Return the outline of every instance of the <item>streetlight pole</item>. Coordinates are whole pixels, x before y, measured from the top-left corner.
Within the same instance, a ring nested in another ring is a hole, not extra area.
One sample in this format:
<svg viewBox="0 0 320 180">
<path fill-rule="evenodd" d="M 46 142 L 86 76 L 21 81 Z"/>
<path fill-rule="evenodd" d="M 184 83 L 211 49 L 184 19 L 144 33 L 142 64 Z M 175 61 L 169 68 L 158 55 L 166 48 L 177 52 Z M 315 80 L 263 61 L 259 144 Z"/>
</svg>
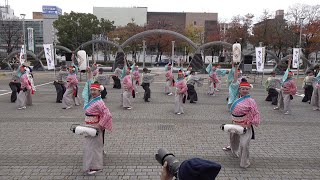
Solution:
<svg viewBox="0 0 320 180">
<path fill-rule="evenodd" d="M 23 51 L 24 55 L 25 61 L 27 61 L 27 53 L 26 48 L 26 44 L 25 40 L 26 42 L 25 33 L 25 18 L 26 14 L 20 14 L 20 16 L 23 21 L 23 38 L 24 52 Z"/>
<path fill-rule="evenodd" d="M 55 30 L 53 26 L 52 27 L 52 31 L 53 45 L 53 49 L 54 55 L 53 53 L 54 63 L 55 68 L 57 64 L 56 57 L 56 45 Z M 54 67 L 54 75 L 56 75 L 56 70 Z"/>
<path fill-rule="evenodd" d="M 172 52 L 171 61 L 172 67 L 174 67 L 173 63 L 174 55 L 175 41 L 172 41 Z"/>
<path fill-rule="evenodd" d="M 145 63 L 146 49 L 146 41 L 145 40 L 141 41 L 143 42 L 143 68 L 145 68 Z"/>
<path fill-rule="evenodd" d="M 302 52 L 301 48 L 302 34 L 302 26 L 303 20 L 306 18 L 300 18 L 300 30 L 299 45 L 299 57 L 298 61 L 297 74 L 297 79 L 299 79 L 299 76 L 300 62 Z"/>
</svg>

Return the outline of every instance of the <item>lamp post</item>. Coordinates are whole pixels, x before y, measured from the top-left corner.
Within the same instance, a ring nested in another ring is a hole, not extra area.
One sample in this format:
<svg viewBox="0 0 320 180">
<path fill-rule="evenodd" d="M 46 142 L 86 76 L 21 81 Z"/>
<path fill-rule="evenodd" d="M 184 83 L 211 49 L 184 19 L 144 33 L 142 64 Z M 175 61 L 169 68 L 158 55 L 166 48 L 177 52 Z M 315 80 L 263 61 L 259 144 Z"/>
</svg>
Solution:
<svg viewBox="0 0 320 180">
<path fill-rule="evenodd" d="M 145 63 L 146 49 L 146 42 L 147 41 L 143 40 L 143 68 L 145 68 Z"/>
<path fill-rule="evenodd" d="M 54 27 L 52 25 L 52 33 L 53 47 L 53 54 L 54 62 L 55 68 L 57 64 L 56 55 L 56 31 Z M 56 71 L 54 67 L 54 73 L 56 76 Z"/>
<path fill-rule="evenodd" d="M 26 42 L 25 33 L 25 18 L 26 14 L 20 14 L 21 19 L 23 20 L 23 25 L 22 23 L 23 27 L 22 26 L 23 30 L 23 38 L 24 52 L 23 53 L 25 54 L 23 54 L 26 62 L 27 60 L 27 55 L 26 51 L 27 53 L 26 48 L 26 44 L 25 40 Z"/>
<path fill-rule="evenodd" d="M 300 30 L 299 45 L 299 57 L 298 61 L 297 74 L 297 79 L 299 79 L 299 73 L 300 61 L 302 52 L 301 48 L 302 34 L 302 26 L 303 20 L 306 18 L 300 18 Z"/>
<path fill-rule="evenodd" d="M 173 66 L 174 61 L 174 51 L 175 45 L 175 41 L 172 41 L 172 49 L 171 60 L 172 68 L 174 65 Z"/>
</svg>

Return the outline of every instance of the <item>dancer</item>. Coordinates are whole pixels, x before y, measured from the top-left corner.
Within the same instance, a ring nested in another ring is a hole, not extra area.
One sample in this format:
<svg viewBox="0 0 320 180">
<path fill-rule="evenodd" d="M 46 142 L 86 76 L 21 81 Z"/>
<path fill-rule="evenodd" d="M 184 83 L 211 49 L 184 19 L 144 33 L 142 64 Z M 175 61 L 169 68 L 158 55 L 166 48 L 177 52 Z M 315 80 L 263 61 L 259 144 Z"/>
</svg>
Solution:
<svg viewBox="0 0 320 180">
<path fill-rule="evenodd" d="M 175 106 L 174 110 L 175 114 L 181 115 L 179 114 L 184 114 L 183 105 L 185 102 L 188 88 L 187 87 L 186 80 L 184 78 L 184 74 L 180 69 L 178 72 L 178 77 L 177 81 L 175 85 L 176 85 L 175 100 Z"/>
<path fill-rule="evenodd" d="M 92 99 L 84 106 L 86 118 L 85 116 L 85 124 L 93 126 L 98 129 L 98 135 L 94 137 L 88 136 L 85 137 L 84 147 L 83 166 L 83 170 L 89 175 L 95 174 L 97 172 L 103 169 L 103 152 L 104 143 L 102 130 L 106 129 L 110 131 L 112 130 L 112 116 L 101 97 L 101 91 L 103 87 L 96 82 L 90 85 L 90 92 Z"/>
<path fill-rule="evenodd" d="M 314 86 L 312 96 L 311 103 L 313 107 L 313 110 L 320 110 L 320 71 L 314 79 Z"/>
<path fill-rule="evenodd" d="M 27 72 L 26 72 L 28 68 L 29 64 L 25 62 L 19 67 L 19 71 L 17 75 L 20 79 L 21 86 L 20 89 L 21 89 L 17 97 L 17 101 L 16 102 L 18 111 L 19 110 L 26 109 L 27 104 L 28 106 L 32 104 L 32 102 L 27 102 L 32 98 L 31 95 L 32 88 L 31 83 L 28 78 Z"/>
<path fill-rule="evenodd" d="M 19 76 L 18 75 L 19 70 L 20 72 L 19 66 L 16 64 L 14 64 L 13 67 L 12 78 L 10 83 L 9 84 L 10 88 L 12 91 L 10 99 L 12 103 L 15 103 L 17 99 L 17 95 L 19 94 L 21 85 Z"/>
<path fill-rule="evenodd" d="M 81 105 L 80 104 L 80 100 L 77 94 L 78 94 L 78 81 L 77 77 L 78 67 L 73 63 L 74 61 L 74 52 L 72 55 L 72 64 L 69 68 L 69 74 L 66 78 L 67 83 L 66 84 L 66 90 L 63 96 L 62 103 L 62 108 L 65 109 L 70 109 L 74 103 L 77 106 Z"/>
<path fill-rule="evenodd" d="M 112 76 L 112 78 L 114 82 L 113 88 L 117 89 L 121 89 L 121 83 L 120 78 L 122 73 L 121 64 L 118 64 L 118 65 L 114 72 L 114 76 Z"/>
<path fill-rule="evenodd" d="M 122 107 L 127 110 L 131 110 L 132 108 L 132 106 L 129 98 L 130 98 L 131 94 L 134 98 L 135 94 L 134 91 L 133 82 L 132 78 L 130 74 L 131 69 L 129 66 L 128 69 L 126 65 L 125 65 L 123 70 L 125 74 L 125 76 L 123 76 L 122 83 Z"/>
<path fill-rule="evenodd" d="M 288 63 L 288 67 L 283 77 L 282 82 L 282 86 L 280 90 L 279 91 L 278 102 L 278 106 L 273 109 L 276 110 L 283 109 L 285 113 L 283 114 L 288 115 L 292 114 L 291 109 L 291 102 L 293 99 L 293 95 L 295 95 L 297 91 L 297 88 L 294 79 L 292 78 L 293 76 L 293 72 L 290 71 L 291 59 L 290 59 Z"/>
<path fill-rule="evenodd" d="M 195 71 L 191 70 L 190 73 L 190 75 L 186 78 L 187 84 L 187 89 L 188 87 L 187 93 L 188 91 L 188 98 L 186 99 L 190 100 L 190 103 L 196 103 L 197 100 L 198 102 L 198 98 L 197 93 L 194 86 L 197 82 L 197 86 L 200 87 L 203 85 L 203 81 L 204 79 L 200 77 L 196 76 Z"/>
<path fill-rule="evenodd" d="M 216 86 L 217 83 L 219 82 L 216 71 L 216 67 L 214 65 L 213 67 L 211 63 L 207 66 L 206 71 L 207 71 L 209 75 L 208 84 L 208 90 L 207 94 L 212 95 L 210 96 L 215 96 L 214 90 Z"/>
<path fill-rule="evenodd" d="M 63 96 L 66 90 L 65 83 L 66 85 L 66 78 L 68 75 L 67 67 L 64 65 L 63 64 L 60 68 L 60 70 L 57 75 L 56 78 L 56 79 L 53 83 L 56 89 L 57 95 L 56 99 L 56 103 L 62 103 Z"/>
<path fill-rule="evenodd" d="M 228 71 L 227 70 L 223 70 L 221 69 L 221 65 L 218 65 L 216 69 L 216 71 L 218 78 L 219 81 L 218 82 L 216 85 L 215 91 L 218 91 L 216 92 L 220 91 L 221 87 L 222 78 L 225 76 Z"/>
<path fill-rule="evenodd" d="M 302 100 L 302 102 L 309 102 L 309 104 L 310 104 L 313 91 L 313 79 L 315 78 L 314 76 L 314 72 L 312 71 L 307 71 L 307 75 L 304 79 L 302 87 L 304 90 L 304 95 L 305 95 Z"/>
<path fill-rule="evenodd" d="M 278 91 L 276 89 L 280 87 L 281 82 L 279 78 L 278 80 L 276 77 L 276 73 L 277 72 L 273 71 L 266 81 L 265 84 L 266 91 L 268 92 L 268 96 L 266 97 L 265 101 L 269 101 L 273 102 L 270 104 L 274 105 L 277 105 L 278 99 Z"/>
<path fill-rule="evenodd" d="M 139 71 L 138 67 L 139 68 L 137 65 L 136 67 L 134 63 L 132 68 L 134 68 L 132 74 L 133 80 L 133 84 L 135 92 L 136 93 L 138 93 L 138 91 L 137 87 L 140 86 L 141 82 L 141 80 Z"/>
<path fill-rule="evenodd" d="M 150 74 L 148 69 L 146 68 L 143 69 L 142 79 L 142 83 L 141 85 L 145 91 L 144 94 L 144 101 L 146 102 L 150 102 L 149 99 L 151 96 L 150 84 L 154 81 L 154 76 L 158 76 L 158 74 Z"/>
<path fill-rule="evenodd" d="M 104 99 L 106 98 L 107 92 L 106 86 L 110 84 L 110 77 L 114 75 L 106 75 L 102 73 L 104 72 L 103 68 L 99 68 L 98 71 L 99 73 L 96 75 L 95 80 L 105 88 L 101 91 L 101 98 Z"/>
<path fill-rule="evenodd" d="M 165 92 L 167 95 L 171 96 L 172 94 L 171 90 L 171 86 L 174 86 L 174 77 L 172 73 L 172 69 L 171 64 L 167 64 L 165 68 L 166 72 L 165 77 L 166 77 Z"/>
<path fill-rule="evenodd" d="M 240 158 L 240 167 L 244 168 L 248 168 L 250 166 L 249 155 L 249 145 L 251 139 L 255 139 L 255 135 L 253 125 L 257 127 L 260 123 L 260 114 L 258 109 L 257 104 L 253 98 L 251 98 L 250 93 L 251 86 L 247 81 L 242 81 L 239 85 L 239 97 L 232 105 L 230 109 L 232 115 L 232 119 L 233 123 L 241 126 L 247 128 L 247 132 L 244 134 L 230 133 L 230 141 L 231 151 L 234 156 Z"/>
<path fill-rule="evenodd" d="M 229 88 L 229 93 L 227 107 L 228 105 L 228 110 L 230 111 L 231 106 L 234 102 L 235 101 L 239 98 L 239 87 L 240 81 L 247 81 L 247 80 L 242 78 L 240 69 L 239 71 L 238 68 L 238 66 L 235 66 L 233 63 L 232 65 L 232 69 L 228 77 L 228 81 L 231 81 L 230 85 L 228 86 Z M 229 76 L 233 75 L 233 77 L 232 78 Z"/>
</svg>

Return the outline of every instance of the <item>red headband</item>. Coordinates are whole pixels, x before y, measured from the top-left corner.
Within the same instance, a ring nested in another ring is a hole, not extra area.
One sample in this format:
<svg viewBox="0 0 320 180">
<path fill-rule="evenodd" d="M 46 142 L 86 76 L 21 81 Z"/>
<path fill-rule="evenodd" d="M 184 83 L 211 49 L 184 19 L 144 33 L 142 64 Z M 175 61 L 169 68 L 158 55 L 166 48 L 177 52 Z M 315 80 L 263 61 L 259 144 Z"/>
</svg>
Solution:
<svg viewBox="0 0 320 180">
<path fill-rule="evenodd" d="M 90 87 L 90 89 L 100 89 L 100 84 L 91 84 Z"/>
<path fill-rule="evenodd" d="M 294 75 L 294 73 L 290 71 L 289 71 L 288 75 Z"/>
<path fill-rule="evenodd" d="M 250 83 L 246 82 L 241 82 L 239 86 L 242 87 L 251 87 Z"/>
</svg>

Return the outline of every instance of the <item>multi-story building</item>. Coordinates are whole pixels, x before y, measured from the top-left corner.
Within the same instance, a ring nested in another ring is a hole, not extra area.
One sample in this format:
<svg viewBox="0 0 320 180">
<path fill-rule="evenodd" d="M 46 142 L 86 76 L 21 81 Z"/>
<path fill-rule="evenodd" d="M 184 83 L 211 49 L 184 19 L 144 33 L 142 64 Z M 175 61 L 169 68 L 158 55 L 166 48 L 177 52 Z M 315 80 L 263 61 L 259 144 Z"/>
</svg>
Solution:
<svg viewBox="0 0 320 180">
<path fill-rule="evenodd" d="M 33 19 L 24 19 L 25 25 L 25 29 L 26 45 L 27 43 L 27 28 L 33 28 L 34 36 L 34 41 L 36 46 L 35 53 L 39 53 L 43 49 L 42 46 L 45 43 L 53 43 L 57 39 L 55 35 L 55 30 L 53 27 L 53 22 L 58 19 L 59 15 L 62 15 L 62 10 L 55 6 L 43 6 L 42 13 L 37 12 L 33 13 Z M 2 19 L 0 26 L 4 28 L 0 28 L 0 52 L 6 52 L 12 47 L 14 47 L 13 50 L 18 49 L 24 44 L 23 39 L 23 20 L 19 19 Z M 9 39 L 11 42 L 8 44 Z"/>
<path fill-rule="evenodd" d="M 5 19 L 3 20 L 8 19 L 19 19 L 17 18 L 19 17 L 15 16 L 13 8 L 12 10 L 9 5 L 4 5 L 6 6 L 0 6 L 0 19 Z"/>
<path fill-rule="evenodd" d="M 24 44 L 23 40 L 23 21 L 21 20 L 16 20 L 9 19 L 11 20 L 2 20 L 0 25 L 4 28 L 0 28 L 0 48 L 1 50 L 6 52 L 8 47 L 9 48 L 18 49 Z M 43 20 L 39 20 L 27 19 L 24 21 L 25 23 L 25 37 L 29 37 L 27 35 L 27 28 L 33 28 L 34 36 L 34 41 L 36 45 L 42 45 L 43 43 Z M 42 49 L 37 48 L 36 47 L 35 52 L 40 52 Z M 26 45 L 27 43 L 27 38 L 26 40 Z M 10 41 L 9 45 L 8 41 Z"/>
<path fill-rule="evenodd" d="M 135 22 L 134 23 L 140 26 L 144 26 L 146 24 L 147 20 L 147 7 L 135 7 L 129 8 L 131 7 L 126 8 L 116 7 L 93 7 L 93 14 L 99 18 L 99 19 L 103 18 L 107 20 L 114 21 L 114 25 L 118 27 L 119 26 L 125 26 L 129 23 Z"/>
</svg>

